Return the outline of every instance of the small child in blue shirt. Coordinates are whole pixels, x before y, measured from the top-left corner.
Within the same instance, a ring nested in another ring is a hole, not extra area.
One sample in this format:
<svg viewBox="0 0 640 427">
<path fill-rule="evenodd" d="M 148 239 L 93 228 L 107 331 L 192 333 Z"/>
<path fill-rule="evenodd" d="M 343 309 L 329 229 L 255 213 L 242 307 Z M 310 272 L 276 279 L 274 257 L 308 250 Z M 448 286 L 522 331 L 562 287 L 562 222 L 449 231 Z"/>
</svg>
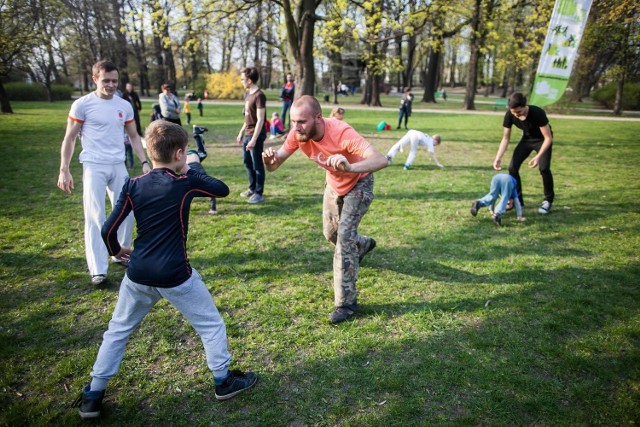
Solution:
<svg viewBox="0 0 640 427">
<path fill-rule="evenodd" d="M 489 193 L 480 199 L 473 202 L 470 211 L 472 216 L 476 216 L 480 208 L 490 206 L 492 207 L 492 215 L 493 221 L 496 225 L 501 226 L 501 216 L 510 208 L 508 204 L 515 203 L 516 212 L 518 221 L 527 221 L 522 215 L 522 206 L 518 197 L 516 187 L 517 183 L 516 179 L 508 174 L 495 174 L 492 178 Z M 500 196 L 500 202 L 496 203 Z"/>
<path fill-rule="evenodd" d="M 205 351 L 207 364 L 213 374 L 216 400 L 226 400 L 253 386 L 258 378 L 254 372 L 229 371 L 231 356 L 227 348 L 226 327 L 200 274 L 190 265 L 186 250 L 190 205 L 193 197 L 226 197 L 230 190 L 223 182 L 205 174 L 198 173 L 187 164 L 188 133 L 181 126 L 159 119 L 147 127 L 145 135 L 148 154 L 154 167 L 150 172 L 127 180 L 115 206 L 102 228 L 102 237 L 110 254 L 120 260 L 128 261 L 128 267 L 120 287 L 118 300 L 91 372 L 92 379 L 76 402 L 82 419 L 98 418 L 108 381 L 118 372 L 128 339 L 146 315 L 160 299 L 165 298 L 188 320 L 202 340 Z M 137 224 L 137 236 L 134 249 L 121 247 L 117 239 L 117 229 L 132 210 Z"/>
</svg>

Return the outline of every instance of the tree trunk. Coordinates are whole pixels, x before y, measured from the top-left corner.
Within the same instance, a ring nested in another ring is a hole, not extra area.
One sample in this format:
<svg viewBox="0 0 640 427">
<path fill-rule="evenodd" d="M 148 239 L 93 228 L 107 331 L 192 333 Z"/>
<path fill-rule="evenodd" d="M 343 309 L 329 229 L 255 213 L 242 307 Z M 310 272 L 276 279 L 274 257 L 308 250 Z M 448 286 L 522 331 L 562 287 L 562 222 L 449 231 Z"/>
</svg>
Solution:
<svg viewBox="0 0 640 427">
<path fill-rule="evenodd" d="M 139 81 L 140 93 L 149 96 L 150 94 L 150 83 L 149 79 L 148 66 L 146 60 L 146 46 L 145 41 L 144 30 L 142 27 L 139 32 L 140 40 L 140 44 L 136 49 L 136 53 L 139 70 Z"/>
<path fill-rule="evenodd" d="M 128 54 L 126 34 L 119 30 L 124 26 L 122 21 L 124 12 L 122 8 L 122 4 L 120 0 L 112 0 L 111 5 L 112 9 L 111 14 L 113 21 L 113 32 L 116 40 L 113 47 L 115 56 L 114 61 L 119 70 L 119 74 L 120 82 L 119 86 L 123 91 L 125 83 L 129 81 L 128 68 Z"/>
<path fill-rule="evenodd" d="M 163 50 L 165 61 L 167 76 L 168 81 L 174 86 L 174 90 L 178 93 L 178 84 L 177 73 L 175 65 L 175 61 L 171 45 L 169 45 L 165 47 L 164 46 Z M 168 26 L 165 26 L 164 31 L 164 36 L 166 40 L 170 40 L 169 30 Z"/>
<path fill-rule="evenodd" d="M 449 86 L 453 88 L 457 87 L 456 86 L 455 72 L 457 65 L 457 51 L 454 49 L 452 53 L 451 66 L 449 72 Z"/>
<path fill-rule="evenodd" d="M 471 24 L 472 33 L 470 43 L 470 54 L 468 67 L 467 80 L 465 92 L 465 97 L 463 103 L 463 109 L 468 110 L 476 110 L 474 102 L 477 86 L 477 79 L 478 61 L 481 38 L 480 34 L 481 14 L 482 0 L 475 0 L 475 4 Z"/>
<path fill-rule="evenodd" d="M 509 69 L 506 69 L 504 72 L 501 86 L 501 90 L 500 97 L 505 98 L 507 97 L 508 87 Z"/>
<path fill-rule="evenodd" d="M 333 95 L 333 100 L 334 104 L 338 104 L 338 92 L 337 87 L 338 81 L 342 81 L 342 75 L 343 71 L 342 62 L 342 56 L 340 51 L 329 51 L 328 55 L 330 63 L 331 75 L 331 80 L 330 84 Z"/>
<path fill-rule="evenodd" d="M 382 106 L 380 99 L 380 93 L 381 77 L 384 71 L 382 67 L 384 60 L 382 52 L 386 52 L 386 48 L 388 42 L 379 46 L 379 28 L 382 22 L 382 16 L 380 12 L 383 6 L 381 0 L 375 0 L 372 4 L 371 8 L 364 8 L 367 35 L 365 41 L 367 51 L 366 55 L 367 95 L 362 97 L 367 105 L 374 106 Z"/>
<path fill-rule="evenodd" d="M 1 112 L 4 113 L 13 114 L 13 111 L 11 106 L 10 101 L 2 83 L 2 81 L 0 78 L 0 104 Z"/>
<path fill-rule="evenodd" d="M 270 28 L 267 27 L 266 30 L 267 33 L 266 38 L 267 39 L 266 46 L 266 58 L 265 62 L 266 64 L 265 68 L 263 84 L 265 88 L 270 88 L 271 86 L 273 75 L 273 45 L 274 43 L 273 38 L 273 34 Z"/>
<path fill-rule="evenodd" d="M 623 107 L 622 105 L 623 101 L 624 83 L 625 79 L 625 75 L 624 70 L 622 74 L 617 81 L 616 88 L 616 93 L 613 114 L 619 117 L 622 113 Z"/>
<path fill-rule="evenodd" d="M 403 87 L 411 87 L 413 80 L 413 76 L 415 72 L 415 58 L 417 46 L 417 35 L 413 34 L 408 36 L 407 43 L 407 57 L 405 62 L 406 66 L 403 75 Z"/>
<path fill-rule="evenodd" d="M 404 68 L 404 71 L 398 71 L 396 77 L 397 87 L 397 91 L 400 93 L 404 84 L 406 72 L 408 67 L 404 64 L 406 64 L 402 56 L 402 34 L 399 35 L 395 36 L 394 40 L 396 46 L 396 50 L 395 54 L 399 61 L 399 65 Z"/>
<path fill-rule="evenodd" d="M 425 76 L 424 85 L 424 91 L 423 95 L 422 102 L 436 103 L 434 93 L 437 88 L 437 80 L 439 68 L 441 53 L 435 49 L 431 48 L 429 56 L 429 62 L 427 68 L 427 72 Z"/>
<path fill-rule="evenodd" d="M 164 59 L 162 45 L 162 40 L 159 35 L 154 35 L 153 39 L 154 47 L 154 55 L 156 59 L 157 66 L 152 87 L 157 92 L 153 95 L 160 93 L 162 84 L 166 82 L 166 74 L 164 64 Z"/>
<path fill-rule="evenodd" d="M 294 99 L 296 99 L 303 95 L 314 95 L 315 83 L 315 73 L 314 66 L 313 45 L 316 17 L 315 11 L 321 1 L 311 0 L 301 0 L 295 7 L 295 17 L 292 2 L 289 0 L 282 0 L 282 9 L 284 14 L 288 45 L 291 55 L 294 59 L 294 67 L 293 74 L 296 87 Z"/>
<path fill-rule="evenodd" d="M 258 1 L 255 8 L 256 12 L 255 26 L 253 29 L 253 33 L 254 33 L 252 38 L 254 43 L 253 64 L 258 70 L 260 74 L 260 85 L 263 85 L 263 77 L 262 62 L 260 53 L 261 53 L 262 28 L 261 23 L 263 19 L 262 14 L 262 1 Z"/>
</svg>

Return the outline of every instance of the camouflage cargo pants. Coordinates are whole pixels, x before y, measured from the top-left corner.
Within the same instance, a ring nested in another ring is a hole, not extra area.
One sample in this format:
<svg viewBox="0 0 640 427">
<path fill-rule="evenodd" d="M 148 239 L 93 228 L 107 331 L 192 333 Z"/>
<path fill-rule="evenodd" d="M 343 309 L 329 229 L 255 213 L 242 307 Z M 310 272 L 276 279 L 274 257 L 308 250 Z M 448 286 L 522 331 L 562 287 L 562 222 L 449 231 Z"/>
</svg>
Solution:
<svg viewBox="0 0 640 427">
<path fill-rule="evenodd" d="M 339 196 L 328 184 L 325 188 L 323 203 L 323 233 L 326 239 L 333 243 L 335 247 L 333 262 L 334 286 L 335 307 L 356 304 L 356 284 L 359 267 L 359 257 L 367 251 L 373 239 L 358 234 L 358 227 L 362 218 L 367 211 L 374 198 L 373 190 L 374 182 L 373 174 L 370 174 L 358 182 L 356 186 L 344 196 Z"/>
</svg>

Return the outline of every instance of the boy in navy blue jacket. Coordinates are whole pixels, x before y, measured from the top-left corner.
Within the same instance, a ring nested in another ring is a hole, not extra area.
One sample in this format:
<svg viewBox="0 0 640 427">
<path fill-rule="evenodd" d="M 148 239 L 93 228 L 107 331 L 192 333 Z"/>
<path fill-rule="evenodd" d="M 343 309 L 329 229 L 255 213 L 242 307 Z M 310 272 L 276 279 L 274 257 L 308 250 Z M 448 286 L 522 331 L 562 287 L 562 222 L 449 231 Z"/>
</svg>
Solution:
<svg viewBox="0 0 640 427">
<path fill-rule="evenodd" d="M 165 121 L 154 121 L 146 130 L 147 150 L 155 168 L 146 174 L 129 179 L 125 184 L 113 211 L 102 227 L 102 236 L 111 256 L 130 263 L 121 284 L 118 300 L 91 373 L 92 380 L 77 402 L 81 418 L 96 418 L 100 416 L 101 405 L 108 381 L 117 373 L 130 335 L 158 300 L 165 298 L 184 315 L 200 336 L 205 349 L 207 365 L 213 373 L 216 399 L 224 401 L 253 386 L 257 380 L 257 375 L 251 372 L 229 371 L 231 356 L 228 351 L 225 325 L 201 276 L 189 263 L 186 248 L 190 203 L 194 197 L 226 197 L 230 190 L 223 182 L 192 170 L 186 162 L 188 134 L 181 126 Z M 121 247 L 117 239 L 117 231 L 120 225 L 132 210 L 137 224 L 137 236 L 134 249 Z"/>
</svg>

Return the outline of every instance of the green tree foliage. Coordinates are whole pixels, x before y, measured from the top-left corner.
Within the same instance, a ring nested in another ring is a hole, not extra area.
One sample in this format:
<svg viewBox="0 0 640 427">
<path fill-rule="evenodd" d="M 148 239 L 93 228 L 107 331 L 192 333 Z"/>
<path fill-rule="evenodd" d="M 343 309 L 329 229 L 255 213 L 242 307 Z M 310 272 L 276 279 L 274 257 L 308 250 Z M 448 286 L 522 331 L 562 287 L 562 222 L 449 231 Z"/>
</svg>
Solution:
<svg viewBox="0 0 640 427">
<path fill-rule="evenodd" d="M 15 0 L 0 0 L 0 77 L 7 76 L 14 68 L 20 60 L 22 55 L 30 49 L 34 45 L 35 41 L 31 33 L 33 27 L 33 23 L 39 19 L 38 10 L 35 6 L 35 1 Z M 12 113 L 11 105 L 0 78 L 0 106 L 3 113 Z"/>
<path fill-rule="evenodd" d="M 627 79 L 638 81 L 640 74 L 640 6 L 637 1 L 627 0 L 594 0 L 592 7 L 592 16 L 586 30 L 580 53 L 579 63 L 581 69 L 572 80 L 576 88 L 574 99 L 578 100 L 589 93 L 599 80 L 604 83 L 612 81 L 616 82 L 616 97 L 612 107 L 614 114 L 620 114 L 623 108 L 624 90 Z"/>
<path fill-rule="evenodd" d="M 261 86 L 266 87 L 275 79 L 279 84 L 285 73 L 294 73 L 297 96 L 328 88 L 316 84 L 316 79 L 333 88 L 343 79 L 343 66 L 347 60 L 362 66 L 362 70 L 350 68 L 350 84 L 364 82 L 362 103 L 380 106 L 380 94 L 391 89 L 418 84 L 424 89 L 423 102 L 434 102 L 433 93 L 447 83 L 455 84 L 457 80 L 466 84 L 465 108 L 474 109 L 474 98 L 477 93 L 506 95 L 515 90 L 527 91 L 533 80 L 554 2 L 549 0 L 107 0 L 98 3 L 79 0 L 0 0 L 0 75 L 7 76 L 12 70 L 19 69 L 47 87 L 56 82 L 72 82 L 84 90 L 91 89 L 90 67 L 98 59 L 109 59 L 119 65 L 122 83 L 133 80 L 144 95 L 155 95 L 162 83 L 169 82 L 190 91 L 205 87 L 207 74 L 256 65 L 261 71 Z M 613 80 L 619 83 L 617 96 L 621 101 L 624 82 L 640 80 L 639 23 L 639 2 L 630 0 L 594 0 L 571 86 L 578 100 L 594 88 Z M 321 70 L 316 67 L 316 58 L 326 59 L 330 68 Z M 11 109 L 0 85 L 3 112 Z"/>
</svg>

